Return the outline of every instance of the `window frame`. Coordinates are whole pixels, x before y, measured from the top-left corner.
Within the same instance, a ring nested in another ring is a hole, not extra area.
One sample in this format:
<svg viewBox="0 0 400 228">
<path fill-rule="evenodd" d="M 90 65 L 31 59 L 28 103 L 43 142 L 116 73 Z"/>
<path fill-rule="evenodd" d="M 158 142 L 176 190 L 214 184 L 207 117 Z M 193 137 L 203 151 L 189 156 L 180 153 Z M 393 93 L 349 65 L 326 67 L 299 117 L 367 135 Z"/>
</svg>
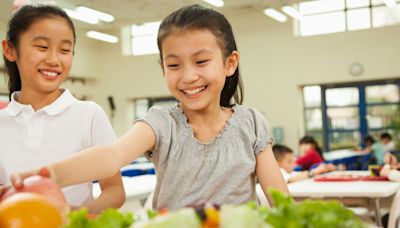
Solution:
<svg viewBox="0 0 400 228">
<path fill-rule="evenodd" d="M 393 126 L 389 126 L 378 128 L 369 128 L 367 118 L 367 114 L 368 107 L 390 105 L 396 105 L 400 110 L 400 98 L 398 102 L 379 102 L 367 103 L 366 92 L 366 87 L 370 86 L 379 85 L 395 84 L 400 89 L 400 79 L 395 79 L 380 80 L 376 80 L 357 82 L 340 83 L 328 84 L 322 84 L 318 85 L 321 89 L 321 104 L 319 107 L 321 109 L 322 121 L 322 128 L 320 132 L 322 136 L 322 141 L 323 151 L 331 151 L 330 144 L 330 136 L 336 132 L 338 133 L 349 132 L 358 132 L 360 136 L 359 146 L 363 146 L 362 143 L 362 139 L 373 131 L 392 130 L 396 128 Z M 354 87 L 358 89 L 359 95 L 359 102 L 357 105 L 339 106 L 342 107 L 358 107 L 359 113 L 359 128 L 351 129 L 335 129 L 330 127 L 328 121 L 328 116 L 327 112 L 328 108 L 337 107 L 335 106 L 327 106 L 326 101 L 326 90 L 336 88 L 347 88 L 350 87 Z M 307 127 L 307 120 L 306 111 L 310 109 L 314 109 L 318 107 L 305 107 L 305 100 L 303 100 L 304 111 L 304 119 L 305 133 L 308 134 L 316 131 L 308 130 Z M 303 90 L 307 86 L 316 86 L 314 85 L 301 86 Z"/>
</svg>

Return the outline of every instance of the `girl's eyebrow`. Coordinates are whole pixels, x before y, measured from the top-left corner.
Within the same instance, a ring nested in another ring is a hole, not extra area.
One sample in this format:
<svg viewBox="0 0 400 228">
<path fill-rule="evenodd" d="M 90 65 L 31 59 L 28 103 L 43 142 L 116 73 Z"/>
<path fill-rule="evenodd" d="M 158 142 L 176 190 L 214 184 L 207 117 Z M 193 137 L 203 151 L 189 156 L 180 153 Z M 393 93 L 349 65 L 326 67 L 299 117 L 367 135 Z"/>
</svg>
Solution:
<svg viewBox="0 0 400 228">
<path fill-rule="evenodd" d="M 43 36 L 37 36 L 32 39 L 33 41 L 42 40 L 49 41 L 51 40 L 47 37 Z M 60 42 L 65 43 L 67 43 L 72 45 L 72 41 L 68 39 L 64 39 Z"/>
<path fill-rule="evenodd" d="M 202 49 L 198 51 L 193 54 L 192 56 L 196 56 L 202 54 L 208 54 L 213 52 L 211 51 L 206 49 Z M 179 56 L 175 54 L 169 54 L 167 55 L 166 55 L 165 59 L 172 58 L 179 58 Z"/>
</svg>

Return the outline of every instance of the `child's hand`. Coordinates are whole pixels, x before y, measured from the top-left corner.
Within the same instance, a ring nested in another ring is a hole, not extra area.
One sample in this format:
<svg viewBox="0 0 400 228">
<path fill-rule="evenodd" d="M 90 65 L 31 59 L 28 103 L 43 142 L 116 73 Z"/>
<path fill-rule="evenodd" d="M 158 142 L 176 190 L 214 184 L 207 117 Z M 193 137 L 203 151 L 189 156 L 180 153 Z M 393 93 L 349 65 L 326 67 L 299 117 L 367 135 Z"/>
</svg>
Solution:
<svg viewBox="0 0 400 228">
<path fill-rule="evenodd" d="M 385 164 L 389 164 L 391 166 L 397 166 L 398 164 L 397 158 L 392 154 L 390 153 L 386 153 L 384 157 L 384 160 Z"/>
<path fill-rule="evenodd" d="M 23 187 L 23 180 L 31 176 L 40 175 L 40 176 L 50 178 L 54 180 L 56 179 L 55 176 L 51 170 L 47 167 L 44 167 L 38 170 L 30 171 L 22 173 L 14 174 L 11 177 L 11 182 L 13 186 L 17 189 L 19 189 Z"/>
<path fill-rule="evenodd" d="M 318 165 L 318 167 L 313 170 L 316 175 L 324 173 L 329 171 L 328 168 L 326 164 L 322 163 L 323 164 Z"/>
<path fill-rule="evenodd" d="M 328 171 L 330 172 L 331 171 L 335 171 L 337 169 L 335 165 L 331 163 L 328 163 L 327 165 L 326 163 Z"/>
<path fill-rule="evenodd" d="M 391 170 L 390 166 L 388 165 L 384 165 L 386 166 L 382 166 L 384 167 L 381 169 L 379 174 L 381 175 L 379 176 L 385 176 L 386 178 L 389 174 Z"/>
</svg>

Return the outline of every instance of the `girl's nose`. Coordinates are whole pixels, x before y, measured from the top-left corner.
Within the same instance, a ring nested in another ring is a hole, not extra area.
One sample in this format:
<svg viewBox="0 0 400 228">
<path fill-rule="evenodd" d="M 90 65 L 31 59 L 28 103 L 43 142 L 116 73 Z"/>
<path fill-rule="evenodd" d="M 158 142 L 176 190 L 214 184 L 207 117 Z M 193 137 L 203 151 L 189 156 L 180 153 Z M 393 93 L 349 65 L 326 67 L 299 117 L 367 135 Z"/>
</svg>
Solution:
<svg viewBox="0 0 400 228">
<path fill-rule="evenodd" d="M 189 84 L 195 82 L 199 77 L 198 73 L 191 67 L 185 66 L 182 73 L 182 82 L 186 84 Z"/>
<path fill-rule="evenodd" d="M 61 65 L 60 64 L 60 60 L 57 52 L 55 51 L 49 51 L 46 59 L 45 60 L 46 64 L 47 64 L 54 67 L 55 66 Z"/>
</svg>

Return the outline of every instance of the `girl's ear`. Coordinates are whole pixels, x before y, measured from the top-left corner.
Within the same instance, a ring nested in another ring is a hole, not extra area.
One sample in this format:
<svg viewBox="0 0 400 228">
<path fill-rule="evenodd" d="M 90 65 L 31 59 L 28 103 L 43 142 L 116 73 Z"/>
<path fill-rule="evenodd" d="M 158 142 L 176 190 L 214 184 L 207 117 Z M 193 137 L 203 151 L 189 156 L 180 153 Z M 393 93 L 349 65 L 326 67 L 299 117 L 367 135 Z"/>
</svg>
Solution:
<svg viewBox="0 0 400 228">
<path fill-rule="evenodd" d="M 15 62 L 17 58 L 16 51 L 16 49 L 10 45 L 8 41 L 6 40 L 2 40 L 3 54 L 7 60 L 11 62 Z"/>
<path fill-rule="evenodd" d="M 239 60 L 239 53 L 237 51 L 233 51 L 226 59 L 226 73 L 227 77 L 228 77 L 232 76 L 235 72 L 238 66 Z"/>
</svg>

